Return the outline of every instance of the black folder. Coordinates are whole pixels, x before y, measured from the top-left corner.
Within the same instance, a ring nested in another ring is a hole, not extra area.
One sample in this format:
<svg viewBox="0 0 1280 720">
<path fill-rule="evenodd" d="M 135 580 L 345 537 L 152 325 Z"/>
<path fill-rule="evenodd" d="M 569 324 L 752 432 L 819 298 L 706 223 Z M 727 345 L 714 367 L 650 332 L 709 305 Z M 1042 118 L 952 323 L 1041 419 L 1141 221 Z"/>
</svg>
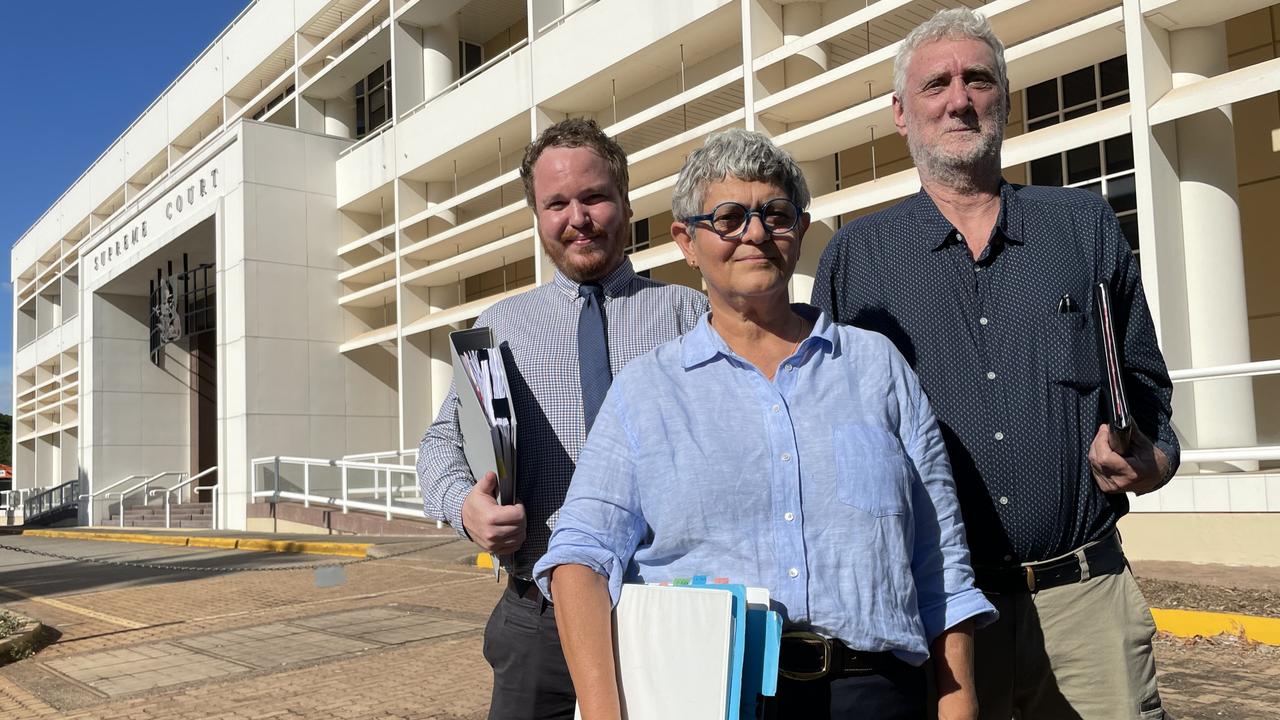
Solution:
<svg viewBox="0 0 1280 720">
<path fill-rule="evenodd" d="M 1111 308 L 1110 292 L 1106 283 L 1100 282 L 1095 287 L 1093 308 L 1096 332 L 1098 337 L 1098 352 L 1101 367 L 1106 377 L 1102 387 L 1104 407 L 1104 417 L 1110 428 L 1112 449 L 1122 454 L 1127 451 L 1132 434 L 1133 422 L 1124 388 L 1122 348 L 1117 341 Z"/>
</svg>

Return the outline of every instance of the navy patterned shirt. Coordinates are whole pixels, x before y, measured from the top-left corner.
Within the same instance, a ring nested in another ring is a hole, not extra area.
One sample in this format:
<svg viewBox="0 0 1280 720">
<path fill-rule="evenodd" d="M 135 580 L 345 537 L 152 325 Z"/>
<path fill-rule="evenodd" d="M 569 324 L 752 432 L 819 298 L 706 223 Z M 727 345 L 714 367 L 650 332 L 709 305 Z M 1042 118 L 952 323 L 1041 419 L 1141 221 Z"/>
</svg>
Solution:
<svg viewBox="0 0 1280 720">
<path fill-rule="evenodd" d="M 1127 496 L 1104 494 L 1095 484 L 1086 455 L 1102 419 L 1101 378 L 1092 317 L 1092 285 L 1104 280 L 1110 286 L 1118 341 L 1123 347 L 1126 394 L 1138 427 L 1177 467 L 1180 447 L 1170 423 L 1171 385 L 1141 285 L 1137 264 L 1106 201 L 1086 190 L 1001 184 L 1001 211 L 987 247 L 975 261 L 961 236 L 923 190 L 893 207 L 852 221 L 840 230 L 823 253 L 812 298 L 837 321 L 879 331 L 890 338 L 917 373 L 940 422 L 952 465 L 975 566 L 996 566 L 1054 558 L 1107 535 L 1128 508 Z M 1073 298 L 1074 311 L 1060 312 L 1064 294 Z"/>
<path fill-rule="evenodd" d="M 517 495 L 526 509 L 526 540 L 515 556 L 515 574 L 528 578 L 534 563 L 545 551 L 586 436 L 578 364 L 577 327 L 583 301 L 577 283 L 558 271 L 552 282 L 497 303 L 480 314 L 475 326 L 491 327 L 498 342 L 508 341 L 514 366 L 507 366 L 517 421 Z M 638 276 L 627 258 L 602 281 L 610 364 L 615 377 L 628 362 L 693 328 L 709 305 L 704 293 L 678 285 L 666 285 Z M 463 536 L 462 506 L 475 481 L 463 453 L 455 389 L 451 387 L 434 422 L 427 430 L 419 448 L 417 472 L 427 516 L 448 522 Z"/>
</svg>

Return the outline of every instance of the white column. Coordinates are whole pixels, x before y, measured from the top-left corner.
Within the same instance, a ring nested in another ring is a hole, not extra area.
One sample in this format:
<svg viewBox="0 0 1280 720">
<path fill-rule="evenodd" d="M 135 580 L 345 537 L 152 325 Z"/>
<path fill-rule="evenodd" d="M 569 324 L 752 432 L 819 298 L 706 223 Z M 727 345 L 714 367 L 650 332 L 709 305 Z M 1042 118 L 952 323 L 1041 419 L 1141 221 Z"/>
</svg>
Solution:
<svg viewBox="0 0 1280 720">
<path fill-rule="evenodd" d="M 784 45 L 822 27 L 822 5 L 817 2 L 795 2 L 782 5 L 783 33 Z M 785 83 L 789 87 L 811 78 L 828 69 L 829 64 L 826 50 L 819 44 L 805 49 L 784 61 Z"/>
<path fill-rule="evenodd" d="M 438 182 L 426 182 L 426 203 L 428 208 L 441 204 L 454 196 L 453 182 Z M 429 234 L 433 235 L 453 227 L 457 222 L 455 208 L 439 213 L 428 220 Z"/>
<path fill-rule="evenodd" d="M 456 15 L 451 15 L 440 24 L 424 28 L 422 32 L 423 59 L 424 65 L 423 79 L 425 98 L 431 98 L 458 79 L 458 24 Z"/>
<path fill-rule="evenodd" d="M 837 218 L 831 217 L 813 220 L 802 242 L 801 255 L 792 278 L 790 291 L 792 301 L 809 303 L 817 267 L 823 251 L 837 229 Z M 817 160 L 798 163 L 806 178 L 811 196 L 815 198 L 831 193 L 836 189 L 835 162 L 833 156 L 825 156 Z"/>
<path fill-rule="evenodd" d="M 1187 295 L 1187 321 L 1191 364 L 1197 368 L 1250 361 L 1241 225 L 1237 199 L 1237 180 L 1231 107 L 1223 106 L 1176 121 L 1178 171 Z M 1198 448 L 1249 446 L 1257 442 L 1251 379 L 1242 378 L 1197 382 L 1193 418 Z M 1172 82 L 1175 89 L 1228 71 L 1225 26 L 1218 25 L 1180 30 L 1170 33 Z"/>
</svg>

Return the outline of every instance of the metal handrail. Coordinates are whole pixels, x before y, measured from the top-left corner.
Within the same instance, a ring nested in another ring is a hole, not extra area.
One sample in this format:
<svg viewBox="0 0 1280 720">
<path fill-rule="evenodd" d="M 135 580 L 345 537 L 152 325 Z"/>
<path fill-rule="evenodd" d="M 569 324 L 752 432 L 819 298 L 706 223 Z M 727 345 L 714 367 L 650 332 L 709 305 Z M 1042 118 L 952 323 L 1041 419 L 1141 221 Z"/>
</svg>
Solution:
<svg viewBox="0 0 1280 720">
<path fill-rule="evenodd" d="M 396 117 L 392 117 L 377 128 L 367 134 L 352 144 L 340 150 L 338 154 L 339 158 L 344 157 L 370 141 L 374 138 L 379 136 L 389 129 L 395 126 Z"/>
<path fill-rule="evenodd" d="M 1280 374 L 1280 359 L 1226 365 L 1201 368 L 1190 368 L 1170 371 L 1169 375 L 1172 382 L 1186 382 L 1198 380 L 1208 380 L 1276 374 Z"/>
<path fill-rule="evenodd" d="M 281 498 L 302 501 L 306 508 L 314 502 L 337 506 L 346 514 L 352 509 L 382 512 L 388 521 L 394 516 L 422 518 L 421 510 L 394 507 L 393 501 L 398 493 L 402 498 L 406 487 L 417 489 L 415 466 L 344 459 L 340 460 L 291 456 L 272 456 L 252 459 L 250 468 L 251 484 L 251 499 L 270 498 L 274 502 Z M 340 497 L 315 494 L 311 490 L 310 471 L 311 467 L 337 468 L 341 470 Z M 303 487 L 301 493 L 281 490 L 279 485 L 281 464 L 301 465 L 303 469 Z M 349 470 L 366 470 L 374 472 L 375 481 L 373 489 L 354 489 L 350 487 Z M 274 489 L 257 491 L 257 469 L 269 464 L 274 466 Z M 371 492 L 376 498 L 383 497 L 383 503 L 375 504 L 351 499 L 351 494 L 367 494 Z M 392 475 L 410 475 L 412 482 L 395 486 Z M 443 527 L 443 523 L 437 520 L 437 528 Z"/>
<path fill-rule="evenodd" d="M 196 481 L 212 473 L 217 471 L 217 466 L 212 466 L 181 482 L 164 491 L 165 525 L 166 529 L 171 528 L 170 496 L 181 488 L 188 487 Z M 193 492 L 199 492 L 203 490 L 208 490 L 212 491 L 211 501 L 212 505 L 211 528 L 217 530 L 218 489 L 221 483 L 216 483 L 210 486 L 194 488 Z"/>
<path fill-rule="evenodd" d="M 176 471 L 165 471 L 149 477 L 143 481 L 123 491 L 114 494 L 118 496 L 119 502 L 119 527 L 124 528 L 125 502 L 125 497 L 140 488 L 149 488 L 150 483 L 155 481 L 167 475 L 174 475 L 183 476 L 186 472 Z M 144 489 L 144 495 L 148 491 Z M 112 494 L 108 494 L 108 498 Z"/>
<path fill-rule="evenodd" d="M 564 23 L 567 19 L 586 8 L 595 4 L 599 0 L 591 0 L 582 5 L 554 19 L 538 29 L 536 35 L 539 37 L 553 27 Z"/>
<path fill-rule="evenodd" d="M 74 479 L 30 495 L 23 500 L 24 507 L 23 512 L 24 524 L 34 519 L 71 504 L 68 496 L 75 497 L 78 489 L 79 479 Z"/>
<path fill-rule="evenodd" d="M 397 451 L 393 450 L 354 454 L 343 456 L 340 461 L 371 461 L 377 463 L 381 462 L 381 458 L 395 458 L 398 460 L 402 459 L 406 456 L 413 456 L 416 462 L 417 449 L 405 451 Z"/>
<path fill-rule="evenodd" d="M 459 87 L 521 49 L 528 45 L 528 39 L 524 38 L 503 52 L 486 61 L 473 70 L 398 116 L 401 121 L 415 114 L 437 99 Z"/>
<path fill-rule="evenodd" d="M 1183 383 L 1207 380 L 1216 380 L 1280 374 L 1280 359 L 1197 368 L 1189 368 L 1168 371 L 1172 383 Z M 1223 448 L 1183 449 L 1180 454 L 1182 463 L 1221 463 L 1271 461 L 1280 460 L 1280 445 L 1256 445 L 1245 447 Z"/>
<path fill-rule="evenodd" d="M 132 474 L 95 492 L 79 495 L 80 500 L 88 500 L 88 515 L 89 525 L 92 526 L 96 524 L 94 502 L 98 497 L 102 496 L 112 489 L 137 478 L 146 477 L 142 474 Z"/>
<path fill-rule="evenodd" d="M 1180 453 L 1182 463 L 1242 462 L 1280 460 L 1280 444 L 1270 446 L 1258 446 L 1231 448 L 1220 448 L 1185 450 Z"/>
</svg>

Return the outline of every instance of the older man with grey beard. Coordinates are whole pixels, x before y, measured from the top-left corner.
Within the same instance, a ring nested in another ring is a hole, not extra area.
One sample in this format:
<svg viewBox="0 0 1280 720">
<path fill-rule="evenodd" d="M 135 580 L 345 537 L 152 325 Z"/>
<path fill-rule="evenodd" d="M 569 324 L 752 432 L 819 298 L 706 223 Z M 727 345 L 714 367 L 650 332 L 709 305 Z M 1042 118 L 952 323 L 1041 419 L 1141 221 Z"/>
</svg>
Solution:
<svg viewBox="0 0 1280 720">
<path fill-rule="evenodd" d="M 812 301 L 837 320 L 876 330 L 890 337 L 918 374 L 940 422 L 952 464 L 977 580 L 1002 617 L 974 635 L 975 679 L 981 718 L 1163 718 L 1151 646 L 1154 624 L 1121 549 L 1115 522 L 1129 510 L 1126 492 L 1151 492 L 1169 480 L 1178 465 L 1179 446 L 1170 423 L 1171 384 L 1157 342 L 1135 261 L 1106 200 L 1085 190 L 1012 185 L 1001 178 L 1000 150 L 1010 102 L 1003 47 L 983 17 L 964 8 L 940 12 L 908 35 L 895 60 L 894 116 L 919 171 L 922 191 L 895 206 L 851 222 L 831 241 L 820 263 Z M 1121 371 L 1137 427 L 1127 448 L 1113 436 L 1101 413 L 1102 378 L 1091 315 L 1094 285 L 1106 283 L 1123 352 Z"/>
</svg>

